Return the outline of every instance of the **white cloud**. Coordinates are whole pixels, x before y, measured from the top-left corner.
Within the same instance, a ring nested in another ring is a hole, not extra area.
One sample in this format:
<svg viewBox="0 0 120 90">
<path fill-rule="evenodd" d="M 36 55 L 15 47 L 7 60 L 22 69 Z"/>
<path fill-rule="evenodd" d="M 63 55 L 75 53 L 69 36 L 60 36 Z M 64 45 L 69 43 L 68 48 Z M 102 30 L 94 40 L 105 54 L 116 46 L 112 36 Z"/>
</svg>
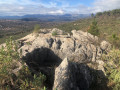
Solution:
<svg viewBox="0 0 120 90">
<path fill-rule="evenodd" d="M 96 0 L 93 5 L 95 6 L 93 7 L 97 10 L 95 11 L 102 11 L 115 9 L 120 8 L 120 0 Z"/>
<path fill-rule="evenodd" d="M 64 14 L 64 11 L 62 10 L 58 10 L 54 11 L 50 11 L 49 14 Z"/>
<path fill-rule="evenodd" d="M 67 13 L 80 14 L 85 14 L 94 13 L 102 11 L 116 9 L 116 8 L 120 8 L 120 0 L 95 0 L 93 4 L 91 5 L 93 6 L 80 5 L 82 4 L 74 6 L 69 4 L 70 3 L 66 0 L 51 0 L 47 3 L 43 3 L 42 1 L 44 0 L 34 0 L 36 1 L 32 0 L 0 0 L 0 15 L 17 15 L 34 14 L 63 14 Z"/>
<path fill-rule="evenodd" d="M 89 7 L 84 5 L 80 5 L 75 8 L 76 10 L 76 12 L 85 14 L 86 12 L 86 14 L 100 12 L 110 10 L 116 9 L 120 9 L 120 0 L 95 0 L 95 2 L 94 2 L 92 7 Z M 78 11 L 78 9 L 79 9 L 79 10 Z M 74 11 L 75 13 L 75 10 Z"/>
<path fill-rule="evenodd" d="M 18 9 L 23 10 L 25 8 L 21 6 L 19 7 L 18 8 Z"/>
</svg>

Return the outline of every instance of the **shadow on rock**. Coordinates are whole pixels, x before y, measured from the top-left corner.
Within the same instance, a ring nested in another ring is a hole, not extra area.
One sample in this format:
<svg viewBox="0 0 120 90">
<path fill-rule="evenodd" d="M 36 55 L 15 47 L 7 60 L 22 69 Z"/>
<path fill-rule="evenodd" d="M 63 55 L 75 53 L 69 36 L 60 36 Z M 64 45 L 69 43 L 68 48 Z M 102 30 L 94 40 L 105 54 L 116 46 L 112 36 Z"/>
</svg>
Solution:
<svg viewBox="0 0 120 90">
<path fill-rule="evenodd" d="M 80 64 L 72 62 L 70 62 L 66 59 L 68 58 L 64 59 L 60 65 L 56 68 L 55 73 L 55 77 L 53 89 L 54 90 L 57 88 L 57 90 L 107 90 L 106 78 L 105 77 L 104 73 L 101 71 L 92 69 L 86 65 L 82 63 Z"/>
<path fill-rule="evenodd" d="M 32 53 L 27 53 L 26 56 L 23 57 L 23 61 L 24 59 L 26 63 L 33 72 L 34 73 L 38 73 L 40 72 L 46 75 L 47 79 L 46 81 L 46 85 L 49 90 L 68 90 L 107 90 L 106 79 L 104 73 L 100 70 L 95 70 L 82 63 L 78 64 L 78 63 L 71 62 L 66 58 L 62 61 L 52 50 L 44 47 L 40 48 L 38 48 L 31 52 Z M 54 68 L 57 67 L 56 69 Z"/>
<path fill-rule="evenodd" d="M 38 48 L 31 52 L 26 54 L 27 55 L 21 58 L 26 62 L 26 63 L 32 71 L 32 72 L 37 73 L 41 72 L 41 73 L 45 74 L 47 78 L 46 83 L 49 88 L 52 88 L 54 80 L 55 67 L 56 67 L 60 64 L 62 60 L 50 49 L 43 47 L 42 48 Z"/>
<path fill-rule="evenodd" d="M 93 76 L 93 80 L 91 86 L 90 84 L 90 89 L 88 90 L 109 90 L 109 88 L 107 86 L 107 79 L 103 71 L 101 70 L 95 70 L 90 68 L 91 75 Z"/>
</svg>

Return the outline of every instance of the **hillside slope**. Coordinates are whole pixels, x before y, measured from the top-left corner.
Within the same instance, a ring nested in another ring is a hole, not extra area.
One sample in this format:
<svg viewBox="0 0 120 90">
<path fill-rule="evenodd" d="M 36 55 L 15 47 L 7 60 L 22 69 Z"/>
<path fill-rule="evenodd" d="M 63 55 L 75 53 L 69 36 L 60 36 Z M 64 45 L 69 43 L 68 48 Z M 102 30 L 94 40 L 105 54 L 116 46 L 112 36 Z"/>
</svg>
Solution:
<svg viewBox="0 0 120 90">
<path fill-rule="evenodd" d="M 120 9 L 116 9 L 116 10 L 101 12 L 98 13 L 94 16 L 98 24 L 98 27 L 101 34 L 100 33 L 100 37 L 104 38 L 105 39 L 109 40 L 110 37 L 114 34 L 119 35 L 120 33 Z M 86 31 L 90 28 L 89 27 L 94 19 L 94 18 L 91 17 L 91 18 L 82 19 L 74 22 L 63 24 L 58 26 L 57 28 L 64 30 L 68 32 L 69 32 L 74 29 L 79 30 Z"/>
</svg>

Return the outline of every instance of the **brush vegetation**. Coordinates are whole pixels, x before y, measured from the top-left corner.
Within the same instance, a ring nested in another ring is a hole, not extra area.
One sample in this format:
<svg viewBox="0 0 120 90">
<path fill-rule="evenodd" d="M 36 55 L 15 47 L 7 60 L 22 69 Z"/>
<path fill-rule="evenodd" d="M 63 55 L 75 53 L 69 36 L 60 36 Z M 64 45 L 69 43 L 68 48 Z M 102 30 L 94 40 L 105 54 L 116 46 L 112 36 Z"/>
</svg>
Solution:
<svg viewBox="0 0 120 90">
<path fill-rule="evenodd" d="M 57 35 L 57 31 L 53 31 L 52 34 L 52 36 L 56 36 Z"/>
<path fill-rule="evenodd" d="M 6 41 L 6 45 L 1 48 L 0 49 L 0 90 L 46 90 L 45 86 L 44 88 L 44 83 L 46 79 L 46 76 L 41 73 L 34 74 L 28 67 L 27 65 L 24 65 L 24 61 L 22 61 L 20 57 L 21 57 L 20 53 L 18 53 L 18 46 L 17 42 L 13 41 L 12 38 L 11 38 Z M 17 65 L 18 63 L 22 63 L 20 64 L 24 66 L 21 66 L 21 68 L 15 75 L 14 70 L 19 67 Z"/>
<path fill-rule="evenodd" d="M 96 20 L 94 18 L 94 20 L 90 26 L 88 30 L 88 32 L 95 36 L 98 36 L 100 34 L 99 31 Z"/>
<path fill-rule="evenodd" d="M 105 63 L 104 65 L 107 78 L 108 78 L 108 87 L 113 90 L 120 90 L 120 50 L 118 49 L 113 48 L 107 55 L 103 55 L 102 58 Z"/>
</svg>

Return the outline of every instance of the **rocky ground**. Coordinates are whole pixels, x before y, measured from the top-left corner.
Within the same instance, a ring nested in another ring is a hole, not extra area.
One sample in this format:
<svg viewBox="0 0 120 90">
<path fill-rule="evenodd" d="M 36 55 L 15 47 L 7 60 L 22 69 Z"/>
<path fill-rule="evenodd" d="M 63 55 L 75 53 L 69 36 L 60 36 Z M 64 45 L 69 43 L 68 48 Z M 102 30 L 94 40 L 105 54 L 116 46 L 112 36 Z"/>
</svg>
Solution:
<svg viewBox="0 0 120 90">
<path fill-rule="evenodd" d="M 106 83 L 106 79 L 104 73 L 104 66 L 103 68 L 104 63 L 101 59 L 102 54 L 107 52 L 110 48 L 111 46 L 108 42 L 104 41 L 99 41 L 98 37 L 92 35 L 86 32 L 73 30 L 71 36 L 70 34 L 66 35 L 62 35 L 64 34 L 64 32 L 56 28 L 47 30 L 42 29 L 40 34 L 31 34 L 19 40 L 20 44 L 21 44 L 20 47 L 19 51 L 22 51 L 22 57 L 26 62 L 29 67 L 34 71 L 37 72 L 39 71 L 47 75 L 47 83 L 49 88 L 55 90 L 57 87 L 57 90 L 102 90 L 100 89 L 106 90 L 107 88 Z M 52 34 L 55 30 L 58 34 L 54 36 Z"/>
</svg>

